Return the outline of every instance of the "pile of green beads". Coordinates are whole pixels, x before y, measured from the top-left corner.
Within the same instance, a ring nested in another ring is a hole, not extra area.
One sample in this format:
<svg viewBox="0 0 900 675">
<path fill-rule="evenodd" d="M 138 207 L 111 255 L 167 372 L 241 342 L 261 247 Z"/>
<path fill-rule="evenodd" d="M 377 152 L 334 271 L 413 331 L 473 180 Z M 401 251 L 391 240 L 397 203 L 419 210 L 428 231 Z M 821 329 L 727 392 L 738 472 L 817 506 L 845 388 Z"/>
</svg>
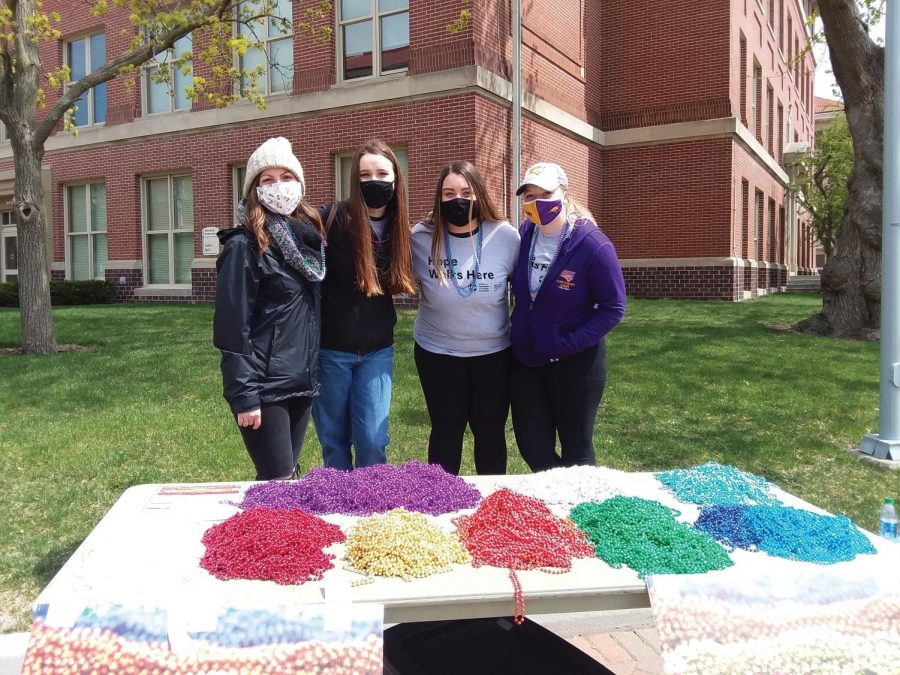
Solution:
<svg viewBox="0 0 900 675">
<path fill-rule="evenodd" d="M 747 507 L 704 507 L 694 527 L 709 534 L 727 546 L 762 551 L 776 557 L 821 564 L 830 564 L 852 560 L 859 554 L 869 554 L 877 552 L 874 546 L 846 515 L 825 515 L 785 506 L 751 506 Z"/>
<path fill-rule="evenodd" d="M 635 570 L 641 578 L 649 574 L 692 574 L 727 568 L 734 565 L 725 549 L 710 536 L 676 520 L 676 512 L 657 502 L 635 497 L 616 496 L 601 503 L 587 501 L 578 505 L 570 512 L 570 517 L 588 537 L 598 556 L 615 568 L 625 565 Z"/>
<path fill-rule="evenodd" d="M 712 461 L 689 469 L 676 469 L 655 474 L 660 483 L 676 496 L 682 502 L 704 505 L 719 505 L 726 506 L 759 504 L 760 505 L 777 505 L 781 503 L 769 490 L 769 483 L 764 478 L 735 468 L 729 465 L 722 465 Z"/>
</svg>

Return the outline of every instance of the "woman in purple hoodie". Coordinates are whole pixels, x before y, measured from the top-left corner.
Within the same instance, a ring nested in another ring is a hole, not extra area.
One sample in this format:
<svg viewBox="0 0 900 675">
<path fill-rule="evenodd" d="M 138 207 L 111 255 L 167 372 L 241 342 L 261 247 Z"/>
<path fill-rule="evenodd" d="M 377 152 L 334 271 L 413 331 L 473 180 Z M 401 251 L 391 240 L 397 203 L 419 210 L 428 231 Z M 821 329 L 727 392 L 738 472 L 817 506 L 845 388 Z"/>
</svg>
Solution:
<svg viewBox="0 0 900 675">
<path fill-rule="evenodd" d="M 511 341 L 514 355 L 511 373 L 511 404 L 514 432 L 520 452 L 533 472 L 557 467 L 594 464 L 593 430 L 607 374 L 605 337 L 623 317 L 626 303 L 623 275 L 612 243 L 599 229 L 589 213 L 568 196 L 568 178 L 559 164 L 539 162 L 528 169 L 516 194 L 522 195 L 525 218 L 520 227 L 521 245 L 511 284 L 516 303 L 511 318 Z M 561 457 L 556 451 L 557 433 L 560 441 Z"/>
</svg>

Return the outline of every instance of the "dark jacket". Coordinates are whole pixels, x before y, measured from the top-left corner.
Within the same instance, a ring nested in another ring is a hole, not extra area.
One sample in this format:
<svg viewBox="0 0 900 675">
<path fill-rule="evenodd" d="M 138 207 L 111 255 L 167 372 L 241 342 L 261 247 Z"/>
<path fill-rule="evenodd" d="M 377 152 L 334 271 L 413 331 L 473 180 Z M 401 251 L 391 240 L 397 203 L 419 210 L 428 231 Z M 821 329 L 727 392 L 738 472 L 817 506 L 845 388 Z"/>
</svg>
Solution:
<svg viewBox="0 0 900 675">
<path fill-rule="evenodd" d="M 328 245 L 326 250 L 327 270 L 322 286 L 322 348 L 359 354 L 366 354 L 391 346 L 394 340 L 394 328 L 397 318 L 391 294 L 387 293 L 380 296 L 368 297 L 357 287 L 353 243 L 350 233 L 346 202 L 335 205 L 326 205 L 319 211 L 324 223 L 327 219 L 331 208 L 339 208 L 328 234 Z M 385 243 L 373 243 L 379 279 L 385 279 L 390 263 L 389 231 L 385 232 Z"/>
<path fill-rule="evenodd" d="M 602 341 L 624 316 L 626 301 L 623 274 L 612 243 L 589 219 L 579 219 L 564 243 L 557 258 L 546 274 L 542 285 L 533 302 L 530 294 L 529 281 L 531 242 L 535 225 L 527 218 L 520 227 L 521 245 L 512 280 L 515 305 L 511 318 L 511 343 L 516 357 L 526 365 L 534 367 L 574 355 Z"/>
<path fill-rule="evenodd" d="M 300 396 L 316 396 L 319 390 L 320 297 L 319 284 L 311 283 L 286 263 L 280 252 L 271 244 L 261 257 L 257 241 L 243 226 L 218 231 L 218 236 L 224 247 L 218 258 L 213 340 L 222 353 L 223 394 L 235 414 L 260 408 L 260 404 Z"/>
</svg>

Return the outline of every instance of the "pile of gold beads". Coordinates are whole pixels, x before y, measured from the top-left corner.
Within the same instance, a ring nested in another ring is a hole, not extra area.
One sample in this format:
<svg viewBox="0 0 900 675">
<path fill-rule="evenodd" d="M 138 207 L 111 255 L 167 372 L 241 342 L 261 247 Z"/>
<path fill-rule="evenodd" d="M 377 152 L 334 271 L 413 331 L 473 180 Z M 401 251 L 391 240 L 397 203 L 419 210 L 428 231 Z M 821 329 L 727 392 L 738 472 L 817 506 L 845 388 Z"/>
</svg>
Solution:
<svg viewBox="0 0 900 675">
<path fill-rule="evenodd" d="M 471 557 L 454 534 L 446 533 L 424 514 L 397 508 L 382 514 L 378 514 L 359 520 L 348 534 L 344 559 L 347 563 L 344 568 L 370 578 L 374 576 L 398 577 L 409 580 L 449 571 L 451 563 L 468 563 Z"/>
</svg>

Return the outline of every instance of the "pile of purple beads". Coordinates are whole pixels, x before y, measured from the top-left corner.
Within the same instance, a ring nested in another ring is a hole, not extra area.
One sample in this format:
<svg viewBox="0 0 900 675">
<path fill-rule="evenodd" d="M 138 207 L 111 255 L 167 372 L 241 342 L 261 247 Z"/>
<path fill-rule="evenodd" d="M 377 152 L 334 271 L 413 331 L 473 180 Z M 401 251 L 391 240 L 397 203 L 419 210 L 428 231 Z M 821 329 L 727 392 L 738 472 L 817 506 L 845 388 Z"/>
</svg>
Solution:
<svg viewBox="0 0 900 675">
<path fill-rule="evenodd" d="M 481 499 L 480 492 L 460 478 L 446 472 L 438 465 L 425 464 L 414 460 L 400 466 L 385 464 L 345 471 L 329 468 L 314 468 L 296 481 L 272 481 L 249 488 L 238 506 L 243 509 L 260 506 L 276 509 L 293 508 L 316 514 L 341 514 L 359 516 L 383 513 L 396 508 L 436 515 L 475 507 Z"/>
</svg>

